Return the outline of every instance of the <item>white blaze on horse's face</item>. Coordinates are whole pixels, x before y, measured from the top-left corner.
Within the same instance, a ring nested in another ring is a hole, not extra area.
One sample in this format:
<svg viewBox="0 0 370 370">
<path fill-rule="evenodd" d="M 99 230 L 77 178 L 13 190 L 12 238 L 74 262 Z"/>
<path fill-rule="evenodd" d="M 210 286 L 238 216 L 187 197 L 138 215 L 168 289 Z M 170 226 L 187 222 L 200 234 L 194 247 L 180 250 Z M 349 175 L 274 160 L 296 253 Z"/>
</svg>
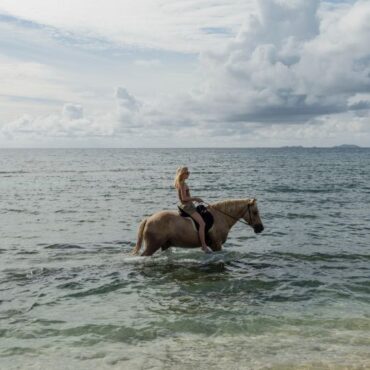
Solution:
<svg viewBox="0 0 370 370">
<path fill-rule="evenodd" d="M 255 233 L 261 233 L 264 229 L 264 227 L 260 218 L 259 213 L 257 206 L 257 200 L 255 199 L 251 199 L 248 204 L 247 207 L 246 211 L 243 217 L 244 220 L 253 228 Z"/>
</svg>

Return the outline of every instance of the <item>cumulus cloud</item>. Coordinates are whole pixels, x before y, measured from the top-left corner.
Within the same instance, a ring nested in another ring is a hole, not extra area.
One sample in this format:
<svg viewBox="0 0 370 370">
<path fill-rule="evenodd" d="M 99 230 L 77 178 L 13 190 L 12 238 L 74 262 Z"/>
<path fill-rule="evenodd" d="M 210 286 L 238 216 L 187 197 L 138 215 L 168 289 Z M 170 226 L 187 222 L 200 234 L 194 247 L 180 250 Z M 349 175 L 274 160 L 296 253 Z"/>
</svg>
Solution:
<svg viewBox="0 0 370 370">
<path fill-rule="evenodd" d="M 116 104 L 116 110 L 99 113 L 91 113 L 85 117 L 83 108 L 81 104 L 65 103 L 60 112 L 39 116 L 23 115 L 17 119 L 10 122 L 2 127 L 0 131 L 3 135 L 10 139 L 22 135 L 27 135 L 47 137 L 104 137 L 119 136 L 136 133 L 137 135 L 144 128 L 153 134 L 161 131 L 161 123 L 165 114 L 157 114 L 149 104 L 144 105 L 134 96 L 128 92 L 126 88 L 120 87 L 116 89 L 114 96 Z"/>
<path fill-rule="evenodd" d="M 322 145 L 326 146 L 337 145 L 340 143 L 355 143 L 359 145 L 368 146 L 369 141 L 367 139 L 370 134 L 370 123 L 367 116 L 362 117 L 352 112 L 345 112 L 347 113 L 334 114 L 327 116 L 320 116 L 299 125 L 293 124 L 282 125 L 262 126 L 257 127 L 253 132 L 253 136 L 257 142 L 264 142 L 265 146 L 290 145 L 294 143 L 298 145 Z"/>
<path fill-rule="evenodd" d="M 370 40 L 370 3 L 366 1 L 358 1 L 335 17 L 323 11 L 319 12 L 319 2 L 299 0 L 295 1 L 259 0 L 257 13 L 250 16 L 233 42 L 221 53 L 204 53 L 203 61 L 211 75 L 204 85 L 203 91 L 194 98 L 205 111 L 214 112 L 214 117 L 228 122 L 295 123 L 306 122 L 316 116 L 345 112 L 349 109 L 348 100 L 356 93 L 370 91 L 370 44 L 364 40 Z M 330 22 L 325 18 L 330 16 Z M 353 104 L 351 109 L 357 108 Z"/>
<path fill-rule="evenodd" d="M 117 110 L 117 121 L 121 123 L 122 127 L 123 127 L 131 131 L 131 129 L 143 127 L 145 120 L 143 119 L 142 104 L 138 99 L 131 94 L 126 89 L 122 87 L 117 87 L 115 94 Z"/>
<path fill-rule="evenodd" d="M 60 112 L 39 116 L 23 115 L 19 118 L 3 126 L 1 130 L 2 134 L 11 139 L 21 136 L 29 135 L 33 137 L 68 137 L 101 136 L 110 135 L 112 132 L 112 127 L 103 125 L 110 119 L 109 115 L 93 115 L 89 117 L 84 117 L 82 106 L 69 103 L 64 105 Z"/>
</svg>

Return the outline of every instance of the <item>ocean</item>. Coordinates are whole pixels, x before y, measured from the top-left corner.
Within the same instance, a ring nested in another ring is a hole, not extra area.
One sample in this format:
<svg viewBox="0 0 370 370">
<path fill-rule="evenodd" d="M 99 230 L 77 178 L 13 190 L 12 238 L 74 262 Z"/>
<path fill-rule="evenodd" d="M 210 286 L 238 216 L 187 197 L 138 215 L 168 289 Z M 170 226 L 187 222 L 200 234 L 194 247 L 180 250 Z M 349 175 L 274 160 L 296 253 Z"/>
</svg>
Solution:
<svg viewBox="0 0 370 370">
<path fill-rule="evenodd" d="M 370 148 L 292 148 L 260 149 L 0 149 L 0 369 L 337 369 L 370 369 Z M 265 229 L 260 235 L 244 224 L 237 223 L 231 231 L 222 251 L 209 256 L 196 249 L 173 248 L 146 258 L 129 256 L 136 241 L 137 226 L 144 217 L 162 209 L 176 209 L 177 195 L 172 185 L 176 167 L 187 164 L 191 172 L 188 182 L 193 194 L 210 203 L 225 199 L 255 197 Z"/>
</svg>

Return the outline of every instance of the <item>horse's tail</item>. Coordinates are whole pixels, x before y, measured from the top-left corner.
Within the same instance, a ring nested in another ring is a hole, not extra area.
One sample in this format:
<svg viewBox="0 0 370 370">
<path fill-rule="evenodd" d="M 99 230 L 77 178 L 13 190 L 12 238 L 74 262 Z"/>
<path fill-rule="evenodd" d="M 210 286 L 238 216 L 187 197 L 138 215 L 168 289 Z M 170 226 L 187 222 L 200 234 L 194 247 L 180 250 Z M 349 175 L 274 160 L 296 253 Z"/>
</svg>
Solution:
<svg viewBox="0 0 370 370">
<path fill-rule="evenodd" d="M 141 248 L 143 239 L 144 230 L 147 220 L 147 218 L 141 222 L 141 223 L 138 230 L 138 237 L 136 245 L 132 251 L 131 254 L 133 255 L 137 255 L 139 252 Z"/>
</svg>

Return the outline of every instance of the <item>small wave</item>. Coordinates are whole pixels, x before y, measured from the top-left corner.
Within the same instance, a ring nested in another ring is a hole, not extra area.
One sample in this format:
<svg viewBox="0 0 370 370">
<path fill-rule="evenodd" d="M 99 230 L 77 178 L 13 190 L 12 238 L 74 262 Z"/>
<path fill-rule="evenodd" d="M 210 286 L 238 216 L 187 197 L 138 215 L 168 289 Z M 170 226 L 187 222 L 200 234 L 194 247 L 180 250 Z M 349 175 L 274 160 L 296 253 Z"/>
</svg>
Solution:
<svg viewBox="0 0 370 370">
<path fill-rule="evenodd" d="M 145 257 L 146 256 L 134 256 L 129 254 L 131 253 L 124 254 L 123 262 L 130 264 L 142 263 L 149 264 L 155 264 L 170 263 L 179 262 L 185 264 L 190 263 L 194 263 L 201 264 L 207 262 L 213 262 L 220 261 L 224 262 L 225 256 L 226 256 L 225 252 L 215 252 L 211 254 L 205 254 L 199 251 L 196 252 L 182 251 L 181 252 L 168 250 L 157 255 Z"/>
<path fill-rule="evenodd" d="M 5 174 L 21 174 L 30 173 L 30 172 L 19 170 L 17 171 L 0 171 L 0 175 Z"/>
<path fill-rule="evenodd" d="M 64 289 L 69 289 L 73 290 L 80 289 L 83 287 L 81 283 L 75 282 L 68 282 L 66 283 L 60 284 L 56 286 L 57 288 Z"/>
<path fill-rule="evenodd" d="M 25 209 L 7 208 L 4 209 L 0 212 L 3 213 L 10 213 L 8 212 L 17 213 L 22 213 L 32 215 L 37 215 L 41 214 L 37 211 L 33 211 Z"/>
<path fill-rule="evenodd" d="M 52 244 L 47 246 L 43 248 L 46 249 L 55 249 L 59 250 L 72 249 L 85 249 L 82 247 L 77 245 L 69 244 Z"/>
<path fill-rule="evenodd" d="M 95 173 L 118 173 L 123 172 L 125 173 L 130 172 L 143 171 L 147 169 L 145 168 L 118 168 L 114 169 L 104 169 L 98 170 L 100 169 L 92 170 L 63 170 L 47 171 L 47 173 L 65 173 L 63 174 L 72 173 L 84 174 Z"/>
<path fill-rule="evenodd" d="M 292 213 L 288 213 L 286 217 L 289 219 L 317 219 L 318 217 L 318 216 L 311 214 L 304 214 Z"/>
<path fill-rule="evenodd" d="M 303 189 L 288 187 L 290 186 L 276 186 L 272 188 L 266 188 L 265 190 L 266 192 L 275 193 L 332 193 L 337 191 L 338 190 L 331 186 L 329 188 L 329 186 L 325 188 L 306 188 L 308 189 L 302 188 Z"/>
<path fill-rule="evenodd" d="M 153 273 L 160 271 L 164 274 L 182 271 L 204 272 L 209 273 L 216 272 L 222 272 L 226 270 L 229 262 L 235 259 L 235 252 L 215 252 L 211 254 L 205 254 L 199 251 L 172 251 L 168 250 L 162 254 L 148 257 L 133 256 L 126 254 L 122 260 L 124 264 L 133 265 L 137 265 L 143 268 L 148 268 L 152 269 Z"/>
<path fill-rule="evenodd" d="M 304 288 L 316 288 L 321 286 L 325 284 L 324 283 L 320 281 L 311 279 L 306 279 L 308 280 L 300 280 L 291 282 L 291 285 L 294 286 Z"/>
<path fill-rule="evenodd" d="M 345 260 L 355 260 L 370 261 L 370 254 L 336 253 L 332 254 L 324 253 L 302 254 L 298 253 L 278 252 L 272 252 L 270 256 L 277 257 L 281 257 L 289 259 L 293 259 L 309 261 L 322 261 Z"/>
<path fill-rule="evenodd" d="M 19 251 L 15 254 L 20 255 L 30 255 L 37 254 L 40 252 L 36 250 L 21 250 Z"/>
<path fill-rule="evenodd" d="M 58 209 L 60 210 L 56 210 L 55 213 L 69 214 L 70 213 L 77 213 L 77 212 L 76 210 L 72 210 Z"/>
<path fill-rule="evenodd" d="M 6 211 L 2 213 L 9 212 L 20 213 L 24 213 L 27 211 L 24 209 L 20 209 L 10 208 L 6 208 L 2 211 Z"/>
<path fill-rule="evenodd" d="M 2 352 L 2 356 L 21 356 L 27 354 L 34 354 L 34 348 L 30 347 L 11 347 L 6 349 Z"/>
<path fill-rule="evenodd" d="M 120 289 L 127 286 L 129 283 L 126 281 L 118 281 L 106 284 L 105 284 L 101 286 L 93 288 L 83 291 L 75 292 L 77 293 L 68 294 L 67 297 L 73 297 L 77 298 L 80 297 L 84 297 L 92 295 L 108 294 L 109 293 Z"/>
<path fill-rule="evenodd" d="M 28 283 L 30 279 L 31 280 L 45 277 L 59 273 L 62 269 L 60 268 L 48 268 L 42 267 L 40 268 L 36 268 L 26 271 L 22 269 L 8 269 L 3 271 L 6 273 L 6 279 L 5 277 L 4 281 L 16 281 L 20 283 Z"/>
<path fill-rule="evenodd" d="M 150 265 L 159 265 L 167 262 L 168 258 L 162 255 L 145 257 L 141 256 L 134 256 L 129 254 L 131 253 L 126 253 L 128 254 L 123 254 L 122 262 L 126 264 L 130 264 L 137 265 L 135 264 L 143 265 L 141 264 Z"/>
<path fill-rule="evenodd" d="M 158 265 L 165 265 L 176 264 L 184 266 L 189 265 L 200 265 L 218 263 L 224 263 L 233 267 L 248 266 L 256 268 L 266 268 L 273 267 L 276 265 L 268 262 L 271 261 L 303 261 L 320 262 L 361 261 L 370 261 L 370 254 L 328 253 L 317 253 L 309 254 L 289 252 L 270 252 L 264 253 L 248 252 L 244 253 L 232 251 L 213 252 L 212 254 L 206 255 L 199 251 L 174 251 L 169 250 L 158 255 L 148 257 L 132 256 L 128 251 L 124 256 L 122 260 L 125 264 Z"/>
</svg>

